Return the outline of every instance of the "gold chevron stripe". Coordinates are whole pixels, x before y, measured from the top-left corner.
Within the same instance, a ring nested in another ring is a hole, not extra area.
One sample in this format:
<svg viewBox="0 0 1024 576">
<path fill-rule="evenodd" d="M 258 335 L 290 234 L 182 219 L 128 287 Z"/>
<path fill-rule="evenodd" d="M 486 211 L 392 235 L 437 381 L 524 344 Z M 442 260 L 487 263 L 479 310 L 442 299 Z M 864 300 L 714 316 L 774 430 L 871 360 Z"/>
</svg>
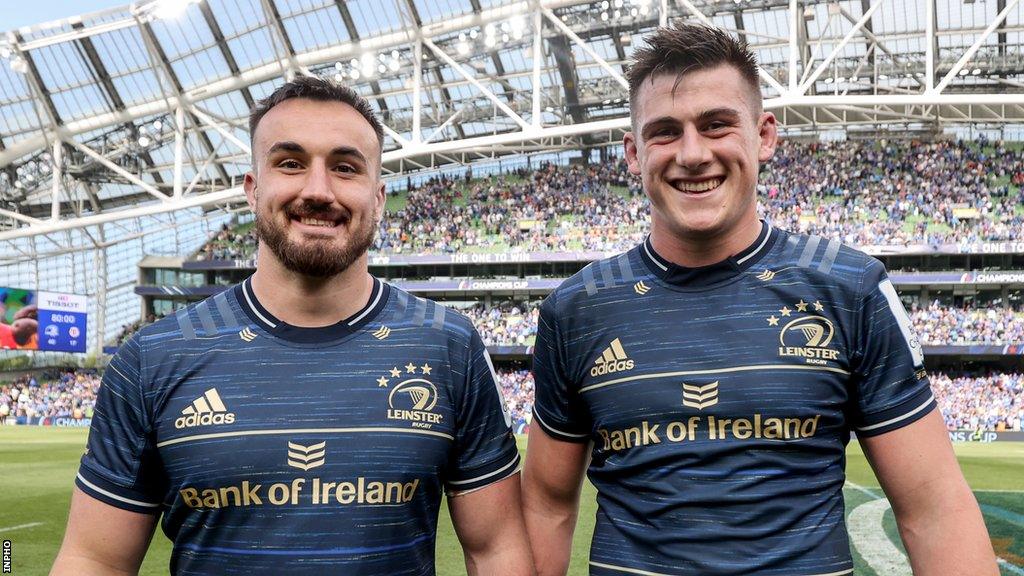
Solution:
<svg viewBox="0 0 1024 576">
<path fill-rule="evenodd" d="M 711 398 L 717 398 L 719 392 L 715 391 L 704 394 L 699 394 L 687 392 L 683 391 L 683 397 L 691 400 L 702 401 Z"/>
<path fill-rule="evenodd" d="M 306 462 L 324 458 L 327 452 L 322 451 L 307 455 L 295 452 L 289 451 L 287 457 L 295 459 L 299 461 Z"/>
<path fill-rule="evenodd" d="M 719 383 L 718 381 L 702 386 L 695 385 L 691 385 L 684 383 L 682 385 L 683 389 L 689 391 L 694 392 L 698 392 L 702 393 L 708 390 L 718 387 Z"/>
<path fill-rule="evenodd" d="M 317 462 L 306 464 L 295 462 L 289 460 L 287 465 L 306 471 L 323 465 L 326 462 L 322 460 Z"/>
<path fill-rule="evenodd" d="M 718 398 L 704 402 L 692 402 L 684 400 L 682 405 L 689 407 L 696 408 L 700 410 L 706 407 L 712 406 L 718 403 Z"/>
<path fill-rule="evenodd" d="M 293 450 L 300 451 L 304 453 L 308 453 L 312 451 L 322 449 L 326 447 L 326 441 L 309 446 L 305 446 L 291 442 L 288 442 L 288 449 Z"/>
</svg>

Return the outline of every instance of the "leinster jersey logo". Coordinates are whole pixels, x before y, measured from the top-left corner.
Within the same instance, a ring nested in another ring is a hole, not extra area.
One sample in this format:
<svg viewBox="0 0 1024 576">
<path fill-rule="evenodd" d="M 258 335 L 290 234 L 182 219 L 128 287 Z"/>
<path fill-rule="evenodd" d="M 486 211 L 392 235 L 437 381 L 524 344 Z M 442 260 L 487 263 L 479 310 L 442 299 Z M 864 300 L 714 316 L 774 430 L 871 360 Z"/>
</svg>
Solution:
<svg viewBox="0 0 1024 576">
<path fill-rule="evenodd" d="M 395 366 L 387 373 L 391 378 L 382 375 L 377 381 L 378 387 L 388 388 L 387 405 L 387 418 L 391 420 L 402 420 L 411 422 L 414 427 L 427 428 L 442 421 L 442 415 L 434 412 L 438 399 L 437 387 L 426 377 L 431 375 L 432 368 L 427 364 L 420 366 L 409 363 L 404 367 L 404 371 Z"/>
<path fill-rule="evenodd" d="M 825 365 L 827 361 L 835 361 L 838 357 L 838 351 L 830 347 L 836 330 L 833 322 L 824 316 L 807 310 L 810 305 L 801 300 L 791 310 L 787 305 L 778 310 L 778 317 L 774 313 L 767 319 L 769 326 L 780 326 L 778 353 L 780 357 L 793 357 L 802 358 L 809 364 Z M 818 300 L 813 303 L 814 312 L 822 312 L 824 307 Z"/>
</svg>

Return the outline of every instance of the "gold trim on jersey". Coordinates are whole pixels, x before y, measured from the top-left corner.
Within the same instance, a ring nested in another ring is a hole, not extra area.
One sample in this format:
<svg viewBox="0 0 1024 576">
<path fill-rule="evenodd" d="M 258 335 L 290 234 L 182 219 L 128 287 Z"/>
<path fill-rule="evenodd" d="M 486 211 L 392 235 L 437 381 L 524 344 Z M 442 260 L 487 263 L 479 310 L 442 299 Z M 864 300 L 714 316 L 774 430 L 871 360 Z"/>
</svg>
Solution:
<svg viewBox="0 0 1024 576">
<path fill-rule="evenodd" d="M 349 428 L 311 428 L 268 430 L 255 430 L 202 434 L 187 436 L 157 443 L 157 448 L 193 441 L 220 438 L 263 435 L 304 434 L 333 433 L 356 433 L 389 432 L 437 436 L 449 440 L 455 440 L 452 435 L 431 430 L 415 429 L 395 427 L 353 427 Z"/>
<path fill-rule="evenodd" d="M 635 574 L 643 576 L 672 576 L 674 575 L 618 566 L 591 561 L 588 563 L 592 566 L 614 570 L 631 574 Z M 854 573 L 854 568 L 835 572 L 814 574 L 809 576 L 842 576 Z"/>
<path fill-rule="evenodd" d="M 579 393 L 590 391 L 612 385 L 631 381 L 666 377 L 685 376 L 719 374 L 735 372 L 743 372 L 759 370 L 781 370 L 820 371 L 831 372 L 847 376 L 850 372 L 843 369 L 825 366 L 780 364 L 764 364 L 760 365 L 739 366 L 715 369 L 666 372 L 628 376 L 582 387 Z"/>
</svg>

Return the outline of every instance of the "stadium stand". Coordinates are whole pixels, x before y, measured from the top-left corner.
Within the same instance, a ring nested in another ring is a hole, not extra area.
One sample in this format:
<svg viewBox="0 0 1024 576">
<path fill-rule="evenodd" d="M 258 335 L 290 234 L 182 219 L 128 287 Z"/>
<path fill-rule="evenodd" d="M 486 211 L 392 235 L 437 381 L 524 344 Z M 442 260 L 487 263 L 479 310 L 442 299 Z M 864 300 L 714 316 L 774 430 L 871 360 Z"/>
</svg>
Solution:
<svg viewBox="0 0 1024 576">
<path fill-rule="evenodd" d="M 70 370 L 57 373 L 45 372 L 37 377 L 33 375 L 22 376 L 8 383 L 0 383 L 0 424 L 26 424 L 39 423 L 59 418 L 68 418 L 79 421 L 92 418 L 96 397 L 100 384 L 100 374 L 93 370 Z"/>
<path fill-rule="evenodd" d="M 761 176 L 761 210 L 770 221 L 786 229 L 838 239 L 852 246 L 875 246 L 1024 240 L 1024 199 L 1016 183 L 1024 181 L 1024 151 L 995 142 L 889 140 L 880 142 L 854 141 L 832 143 L 785 141 Z M 377 252 L 418 254 L 508 250 L 543 251 L 589 250 L 615 251 L 627 249 L 641 240 L 647 228 L 647 200 L 622 159 L 612 159 L 596 166 L 545 166 L 533 171 L 522 169 L 506 177 L 492 177 L 464 182 L 437 177 L 406 193 L 402 207 L 387 214 L 377 239 Z M 222 230 L 196 254 L 196 259 L 240 260 L 253 257 L 257 241 L 250 225 L 244 231 Z"/>
</svg>

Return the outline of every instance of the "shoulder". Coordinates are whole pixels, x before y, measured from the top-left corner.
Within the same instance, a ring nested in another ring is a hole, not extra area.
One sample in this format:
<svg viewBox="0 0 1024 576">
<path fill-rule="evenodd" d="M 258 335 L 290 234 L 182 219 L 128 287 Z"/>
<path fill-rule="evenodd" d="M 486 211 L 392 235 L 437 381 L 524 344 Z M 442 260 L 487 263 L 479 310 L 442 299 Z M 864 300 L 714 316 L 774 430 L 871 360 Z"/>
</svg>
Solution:
<svg viewBox="0 0 1024 576">
<path fill-rule="evenodd" d="M 844 244 L 838 239 L 780 231 L 779 249 L 775 251 L 774 261 L 769 264 L 779 270 L 794 270 L 804 276 L 835 288 L 847 289 L 862 294 L 867 286 L 876 285 L 886 277 L 885 268 L 881 261 L 856 248 Z"/>
<path fill-rule="evenodd" d="M 392 301 L 389 305 L 394 307 L 394 317 L 398 324 L 413 328 L 426 330 L 450 340 L 469 342 L 475 331 L 472 321 L 462 313 L 431 300 L 414 295 L 390 283 L 391 297 Z"/>
<path fill-rule="evenodd" d="M 582 305 L 598 305 L 606 300 L 615 301 L 621 298 L 621 291 L 634 291 L 650 274 L 639 262 L 637 247 L 625 252 L 591 262 L 575 274 L 567 279 L 549 295 L 544 304 L 544 309 L 550 313 L 574 309 Z"/>
</svg>

